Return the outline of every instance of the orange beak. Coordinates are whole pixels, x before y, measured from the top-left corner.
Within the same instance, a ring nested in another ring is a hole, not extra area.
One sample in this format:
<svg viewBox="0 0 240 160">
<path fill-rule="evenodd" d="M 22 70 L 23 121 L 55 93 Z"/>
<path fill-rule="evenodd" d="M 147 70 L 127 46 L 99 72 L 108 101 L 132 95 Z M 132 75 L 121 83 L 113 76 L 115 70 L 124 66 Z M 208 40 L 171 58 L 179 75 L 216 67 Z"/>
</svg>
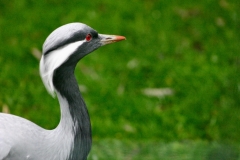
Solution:
<svg viewBox="0 0 240 160">
<path fill-rule="evenodd" d="M 118 42 L 123 40 L 127 40 L 126 39 L 124 36 L 112 35 L 99 34 L 99 36 L 101 39 L 101 41 L 100 41 L 102 45 L 110 44 L 113 43 Z"/>
</svg>

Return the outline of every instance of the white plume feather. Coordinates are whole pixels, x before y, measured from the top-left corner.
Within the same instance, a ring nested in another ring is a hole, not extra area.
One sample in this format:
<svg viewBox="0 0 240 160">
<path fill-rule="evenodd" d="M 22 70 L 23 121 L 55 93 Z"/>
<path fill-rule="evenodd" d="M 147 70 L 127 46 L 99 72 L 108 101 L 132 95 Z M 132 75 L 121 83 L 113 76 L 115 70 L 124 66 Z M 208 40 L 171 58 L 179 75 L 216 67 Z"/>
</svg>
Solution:
<svg viewBox="0 0 240 160">
<path fill-rule="evenodd" d="M 53 74 L 55 69 L 56 69 L 68 59 L 81 44 L 85 42 L 85 40 L 81 41 L 79 41 L 72 43 L 66 45 L 58 49 L 52 51 L 46 55 L 42 55 L 40 62 L 40 74 L 43 82 L 48 92 L 54 97 L 55 97 L 54 91 L 55 91 L 53 83 Z"/>
</svg>

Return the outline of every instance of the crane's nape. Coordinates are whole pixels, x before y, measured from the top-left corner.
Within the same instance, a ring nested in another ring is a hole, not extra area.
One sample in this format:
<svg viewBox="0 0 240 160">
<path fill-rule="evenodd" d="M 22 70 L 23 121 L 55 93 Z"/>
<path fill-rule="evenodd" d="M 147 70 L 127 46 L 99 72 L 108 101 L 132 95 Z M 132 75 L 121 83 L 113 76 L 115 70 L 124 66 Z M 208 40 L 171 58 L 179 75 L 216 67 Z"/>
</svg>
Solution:
<svg viewBox="0 0 240 160">
<path fill-rule="evenodd" d="M 86 106 L 79 89 L 78 84 L 74 75 L 75 66 L 83 57 L 102 46 L 108 44 L 120 41 L 126 39 L 123 36 L 100 34 L 90 27 L 82 23 L 71 23 L 62 26 L 53 31 L 44 42 L 42 56 L 40 62 L 40 74 L 44 84 L 49 93 L 53 96 L 56 95 L 60 105 L 61 115 L 61 119 L 57 127 L 52 130 L 46 130 L 38 126 L 32 122 L 20 117 L 8 114 L 0 113 L 0 160 L 22 160 L 26 159 L 37 160 L 44 160 L 48 159 L 55 160 L 86 160 L 91 147 L 91 125 L 89 115 Z"/>
</svg>

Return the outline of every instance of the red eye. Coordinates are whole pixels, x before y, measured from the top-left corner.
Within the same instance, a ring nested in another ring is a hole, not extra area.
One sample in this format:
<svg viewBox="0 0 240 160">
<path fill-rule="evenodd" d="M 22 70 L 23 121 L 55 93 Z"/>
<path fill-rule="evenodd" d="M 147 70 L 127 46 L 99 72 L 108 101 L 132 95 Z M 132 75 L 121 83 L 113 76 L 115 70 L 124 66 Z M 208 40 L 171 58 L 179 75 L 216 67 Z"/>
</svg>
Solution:
<svg viewBox="0 0 240 160">
<path fill-rule="evenodd" d="M 91 34 L 87 34 L 85 39 L 87 40 L 85 41 L 90 41 L 92 39 L 92 35 Z"/>
</svg>

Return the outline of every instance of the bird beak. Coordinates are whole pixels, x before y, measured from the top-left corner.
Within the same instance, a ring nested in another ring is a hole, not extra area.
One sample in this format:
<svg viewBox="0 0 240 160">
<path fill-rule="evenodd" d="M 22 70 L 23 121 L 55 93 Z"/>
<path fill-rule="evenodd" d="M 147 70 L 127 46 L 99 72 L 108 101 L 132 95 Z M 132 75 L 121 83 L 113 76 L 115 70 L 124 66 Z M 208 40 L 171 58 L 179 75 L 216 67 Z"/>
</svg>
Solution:
<svg viewBox="0 0 240 160">
<path fill-rule="evenodd" d="M 99 34 L 100 40 L 101 38 L 100 43 L 103 45 L 101 46 L 108 44 L 114 43 L 119 41 L 126 40 L 126 38 L 124 36 L 112 35 Z"/>
</svg>

